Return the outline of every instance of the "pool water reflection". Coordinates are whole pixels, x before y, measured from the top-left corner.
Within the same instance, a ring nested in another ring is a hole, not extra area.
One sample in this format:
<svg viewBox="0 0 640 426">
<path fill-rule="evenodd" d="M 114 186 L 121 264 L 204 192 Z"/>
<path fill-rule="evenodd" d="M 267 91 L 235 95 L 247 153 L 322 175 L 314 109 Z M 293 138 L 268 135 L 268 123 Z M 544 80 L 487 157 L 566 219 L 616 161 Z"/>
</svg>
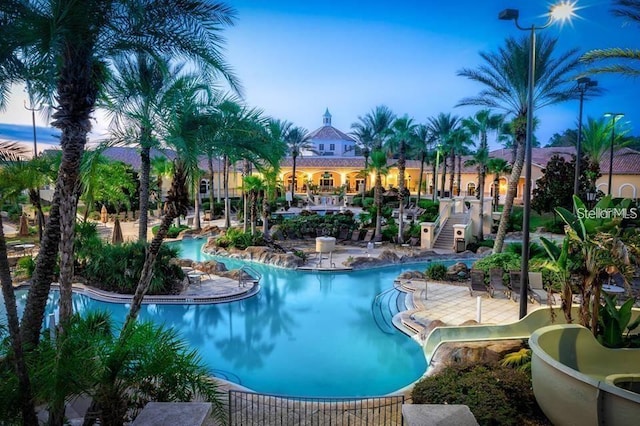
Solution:
<svg viewBox="0 0 640 426">
<path fill-rule="evenodd" d="M 369 396 L 390 393 L 416 381 L 425 372 L 426 364 L 420 345 L 400 332 L 389 333 L 378 328 L 372 316 L 372 302 L 377 294 L 391 287 L 394 279 L 404 270 L 425 270 L 426 264 L 413 265 L 334 274 L 292 271 L 251 264 L 263 276 L 260 293 L 254 297 L 236 302 L 211 305 L 143 305 L 140 317 L 175 328 L 188 340 L 215 374 L 259 392 L 309 396 Z M 110 311 L 116 319 L 124 319 L 129 306 L 99 302 L 77 294 L 73 306 L 79 313 L 101 308 Z M 204 260 L 207 256 L 200 253 L 202 240 L 184 242 L 182 257 Z M 17 295 L 23 305 L 26 292 L 23 290 Z M 57 293 L 52 293 L 50 300 L 55 307 Z M 228 268 L 237 267 L 241 262 L 229 262 Z"/>
</svg>

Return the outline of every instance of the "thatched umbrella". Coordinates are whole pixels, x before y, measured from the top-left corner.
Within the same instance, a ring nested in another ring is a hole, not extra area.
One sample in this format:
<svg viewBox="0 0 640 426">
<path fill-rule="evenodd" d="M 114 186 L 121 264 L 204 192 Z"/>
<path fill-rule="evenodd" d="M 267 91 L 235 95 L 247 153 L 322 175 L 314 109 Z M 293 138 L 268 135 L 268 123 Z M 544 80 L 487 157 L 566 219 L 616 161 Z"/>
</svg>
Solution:
<svg viewBox="0 0 640 426">
<path fill-rule="evenodd" d="M 24 213 L 20 218 L 20 222 L 18 232 L 18 236 L 23 237 L 28 236 L 29 234 L 29 228 L 26 215 Z"/>
<path fill-rule="evenodd" d="M 100 219 L 101 223 L 106 224 L 108 220 L 108 212 L 105 204 L 104 206 L 103 204 L 100 215 Z"/>
<path fill-rule="evenodd" d="M 119 244 L 123 243 L 124 239 L 123 237 L 122 230 L 119 219 L 118 220 L 117 216 L 114 222 L 114 227 L 112 235 L 112 241 L 111 239 L 112 244 Z"/>
</svg>

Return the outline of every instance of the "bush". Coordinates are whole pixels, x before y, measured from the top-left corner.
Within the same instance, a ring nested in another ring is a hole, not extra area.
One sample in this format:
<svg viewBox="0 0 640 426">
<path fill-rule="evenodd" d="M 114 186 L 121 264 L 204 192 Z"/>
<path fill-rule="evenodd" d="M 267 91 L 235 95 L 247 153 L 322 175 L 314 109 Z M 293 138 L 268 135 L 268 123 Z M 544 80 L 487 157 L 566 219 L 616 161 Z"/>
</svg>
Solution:
<svg viewBox="0 0 640 426">
<path fill-rule="evenodd" d="M 175 226 L 171 225 L 168 230 L 167 233 L 166 237 L 169 238 L 177 238 L 180 233 L 181 232 L 186 229 L 189 229 L 189 227 L 185 225 L 181 224 L 180 226 Z M 152 227 L 152 233 L 155 237 L 159 229 L 160 225 L 157 225 Z"/>
<path fill-rule="evenodd" d="M 548 232 L 550 232 L 556 234 L 564 234 L 565 223 L 561 220 L 557 220 L 557 221 L 552 219 L 552 220 L 545 221 L 543 224 L 544 229 Z"/>
<path fill-rule="evenodd" d="M 488 281 L 491 269 L 503 269 L 505 272 L 505 276 L 508 277 L 508 271 L 521 269 L 521 259 L 520 255 L 515 253 L 504 252 L 502 253 L 498 253 L 492 254 L 481 259 L 474 263 L 472 267 L 474 269 L 479 269 L 485 271 L 485 279 Z"/>
<path fill-rule="evenodd" d="M 426 269 L 425 273 L 428 278 L 435 280 L 441 281 L 446 279 L 447 271 L 447 267 L 442 263 L 433 263 Z"/>
<path fill-rule="evenodd" d="M 539 244 L 532 242 L 529 246 L 529 253 L 530 259 L 536 258 L 540 258 L 547 259 L 547 254 L 544 248 Z M 520 256 L 522 252 L 522 243 L 517 242 L 507 244 L 503 251 L 506 253 L 511 253 L 516 254 Z"/>
<path fill-rule="evenodd" d="M 90 255 L 87 260 L 84 275 L 88 283 L 98 288 L 108 291 L 126 294 L 133 294 L 138 283 L 145 260 L 146 244 L 137 242 L 116 245 L 104 244 Z M 181 289 L 181 284 L 184 274 L 176 260 L 178 254 L 177 250 L 162 244 L 153 268 L 153 275 L 148 294 L 177 294 Z"/>
<path fill-rule="evenodd" d="M 35 269 L 36 264 L 35 260 L 32 256 L 20 257 L 17 262 L 16 269 L 19 274 L 24 276 L 29 279 L 31 278 Z"/>
<path fill-rule="evenodd" d="M 216 239 L 216 243 L 219 247 L 226 248 L 235 248 L 241 250 L 243 250 L 250 246 L 264 246 L 265 242 L 262 233 L 258 232 L 254 235 L 249 232 L 244 232 L 238 228 L 229 228 L 225 234 Z"/>
<path fill-rule="evenodd" d="M 544 418 L 537 405 L 533 393 L 529 376 L 524 372 L 496 364 L 487 364 L 483 365 L 454 365 L 446 368 L 439 374 L 421 379 L 415 386 L 412 392 L 413 404 L 463 404 L 468 406 L 480 425 L 520 425 L 525 424 L 533 418 L 538 418 L 544 423 Z"/>
</svg>

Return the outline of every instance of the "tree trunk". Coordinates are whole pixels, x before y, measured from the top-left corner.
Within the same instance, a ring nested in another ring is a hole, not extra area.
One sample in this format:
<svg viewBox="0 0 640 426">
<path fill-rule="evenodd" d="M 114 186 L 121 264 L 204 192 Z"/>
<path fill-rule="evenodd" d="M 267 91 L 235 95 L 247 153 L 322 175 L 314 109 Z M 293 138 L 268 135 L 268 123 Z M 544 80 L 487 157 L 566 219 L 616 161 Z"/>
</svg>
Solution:
<svg viewBox="0 0 640 426">
<path fill-rule="evenodd" d="M 450 175 L 449 190 L 450 197 L 453 198 L 454 196 L 454 192 L 453 187 L 454 189 L 455 171 L 455 159 L 456 159 L 455 155 L 455 151 L 452 149 L 450 153 L 451 167 Z"/>
<path fill-rule="evenodd" d="M 457 175 L 457 195 L 460 196 L 461 192 L 461 183 L 462 185 L 461 178 L 462 158 L 462 157 L 463 156 L 459 155 L 458 156 Z"/>
<path fill-rule="evenodd" d="M 376 217 L 375 232 L 374 241 L 381 241 L 382 237 L 381 233 L 382 207 L 382 183 L 381 174 L 377 171 L 374 192 L 374 198 L 376 209 Z"/>
<path fill-rule="evenodd" d="M 213 164 L 213 160 L 212 156 L 208 156 L 208 166 L 210 177 L 209 203 L 210 213 L 209 220 L 210 222 L 213 218 L 214 214 L 214 198 L 213 189 L 214 177 Z M 220 171 L 217 172 L 220 173 Z"/>
<path fill-rule="evenodd" d="M 404 227 L 404 203 L 405 199 L 404 195 L 405 183 L 405 171 L 406 167 L 405 150 L 405 146 L 404 141 L 400 141 L 399 146 L 398 170 L 399 176 L 398 175 L 399 193 L 398 191 L 399 208 L 398 241 L 399 245 L 403 243 Z"/>
<path fill-rule="evenodd" d="M 484 237 L 483 224 L 484 226 L 484 195 L 486 174 L 484 165 L 480 165 L 480 171 L 479 181 L 478 185 L 480 198 L 479 199 L 479 207 L 480 211 L 479 215 L 480 225 L 477 237 L 478 241 L 483 241 Z"/>
<path fill-rule="evenodd" d="M 418 188 L 416 206 L 418 206 L 421 198 L 421 189 L 423 181 L 424 168 L 425 164 L 425 157 L 424 153 L 421 157 L 420 168 L 420 173 L 418 183 Z M 426 195 L 426 191 L 425 189 L 425 193 Z"/>
<path fill-rule="evenodd" d="M 437 181 L 436 176 L 437 170 L 436 166 L 436 162 L 435 161 L 432 165 L 432 201 L 436 202 L 435 201 L 437 196 L 437 191 L 436 187 Z"/>
<path fill-rule="evenodd" d="M 39 188 L 30 188 L 28 192 L 29 192 L 29 197 L 31 202 L 34 206 L 36 212 L 37 218 L 36 217 L 38 232 L 38 240 L 42 241 L 44 221 L 45 221 L 40 198 L 39 193 Z"/>
<path fill-rule="evenodd" d="M 145 143 L 144 136 L 141 136 L 141 149 L 140 156 L 141 160 L 140 173 L 139 204 L 139 208 L 140 212 L 139 217 L 138 242 L 147 243 L 148 233 L 148 220 L 150 176 L 151 165 L 150 152 L 151 149 L 149 143 Z M 162 201 L 162 188 L 160 185 L 159 190 L 159 197 Z M 145 130 L 143 127 L 142 131 L 144 134 Z"/>
<path fill-rule="evenodd" d="M 267 196 L 267 191 L 263 192 L 262 205 L 263 232 L 264 238 L 270 238 L 268 221 L 269 217 L 269 200 Z"/>
<path fill-rule="evenodd" d="M 194 228 L 197 232 L 201 230 L 200 211 L 201 210 L 200 205 L 200 184 L 199 179 L 194 182 L 195 189 L 194 204 Z"/>
<path fill-rule="evenodd" d="M 30 381 L 24 355 L 15 295 L 13 288 L 7 254 L 7 250 L 5 238 L 3 231 L 2 215 L 0 215 L 0 279 L 6 312 L 8 329 L 10 338 L 10 342 L 13 353 L 10 359 L 11 360 L 18 379 L 18 389 L 19 399 L 22 416 L 22 421 L 24 425 L 34 426 L 38 425 L 38 421 L 33 403 L 33 398 Z"/>
<path fill-rule="evenodd" d="M 25 351 L 32 351 L 38 344 L 51 284 L 54 278 L 54 272 L 57 261 L 58 249 L 60 238 L 60 194 L 56 185 L 48 221 L 44 231 L 43 239 L 40 246 L 39 253 L 36 259 L 36 265 L 21 322 L 21 333 Z"/>
<path fill-rule="evenodd" d="M 295 199 L 296 176 L 296 164 L 297 156 L 293 154 L 292 159 L 292 173 L 291 194 L 291 205 L 292 207 Z"/>
<path fill-rule="evenodd" d="M 253 204 L 249 207 L 249 196 L 245 189 L 244 178 L 243 181 L 243 231 L 246 233 L 249 227 L 249 208 L 253 209 Z M 246 177 L 251 174 L 251 170 L 250 163 L 246 160 L 244 160 L 243 165 L 243 176 Z M 255 223 L 251 223 L 251 231 L 253 235 L 255 231 Z M 253 222 L 254 218 L 253 215 L 253 211 L 251 211 L 251 221 Z"/>
<path fill-rule="evenodd" d="M 224 209 L 224 214 L 225 228 L 230 230 L 231 226 L 231 221 L 230 217 L 231 213 L 230 209 L 229 188 L 229 159 L 227 155 L 224 155 L 223 160 L 223 177 L 224 199 L 225 206 Z"/>
<path fill-rule="evenodd" d="M 441 185 L 440 187 L 441 195 L 444 196 L 446 180 L 447 166 L 447 159 L 448 158 L 443 155 L 442 162 L 443 167 L 441 179 Z"/>
<path fill-rule="evenodd" d="M 497 232 L 493 250 L 494 253 L 501 253 L 503 249 L 504 240 L 506 233 L 508 220 L 513 206 L 513 202 L 517 192 L 517 187 L 523 167 L 525 150 L 523 143 L 518 143 L 518 148 L 515 162 L 512 167 L 512 171 L 509 179 L 508 188 L 506 195 L 502 213 Z M 496 191 L 499 191 L 499 185 Z"/>
</svg>

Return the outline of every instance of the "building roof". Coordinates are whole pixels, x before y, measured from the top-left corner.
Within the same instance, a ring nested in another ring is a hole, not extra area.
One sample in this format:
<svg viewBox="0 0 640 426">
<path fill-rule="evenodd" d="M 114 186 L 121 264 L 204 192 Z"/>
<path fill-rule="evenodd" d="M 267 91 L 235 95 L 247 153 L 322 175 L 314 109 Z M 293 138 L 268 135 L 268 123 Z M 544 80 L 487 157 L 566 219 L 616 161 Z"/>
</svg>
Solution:
<svg viewBox="0 0 640 426">
<path fill-rule="evenodd" d="M 318 141 L 325 140 L 329 141 L 333 140 L 338 141 L 342 141 L 355 142 L 355 140 L 351 137 L 330 125 L 325 125 L 315 130 L 309 134 L 309 139 L 314 141 Z"/>
</svg>

